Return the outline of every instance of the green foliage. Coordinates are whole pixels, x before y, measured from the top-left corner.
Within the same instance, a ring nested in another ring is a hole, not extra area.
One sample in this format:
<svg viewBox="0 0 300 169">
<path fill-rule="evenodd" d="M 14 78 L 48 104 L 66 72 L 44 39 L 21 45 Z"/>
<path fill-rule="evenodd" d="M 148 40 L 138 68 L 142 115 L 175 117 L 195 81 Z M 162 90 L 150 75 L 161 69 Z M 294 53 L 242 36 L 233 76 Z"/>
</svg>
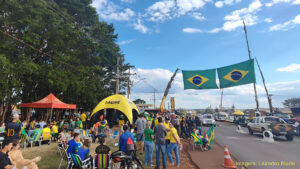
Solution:
<svg viewBox="0 0 300 169">
<path fill-rule="evenodd" d="M 141 99 L 137 99 L 133 101 L 135 104 L 146 104 L 146 101 L 145 101 Z"/>
<path fill-rule="evenodd" d="M 284 100 L 283 105 L 288 108 L 296 107 L 300 107 L 300 98 L 292 98 Z"/>
<path fill-rule="evenodd" d="M 121 73 L 126 70 L 126 65 L 124 62 L 124 57 L 121 53 L 119 47 L 116 43 L 117 39 L 113 25 L 100 21 L 95 9 L 91 6 L 92 0 L 56 0 L 52 1 L 44 0 L 10 0 L 8 1 L 0 1 L 0 81 L 1 85 L 0 92 L 0 104 L 7 103 L 7 99 L 11 99 L 10 104 L 15 104 L 21 102 L 30 102 L 38 100 L 52 93 L 65 102 L 70 103 L 77 104 L 78 108 L 90 110 L 102 99 L 114 93 L 115 89 L 115 82 L 111 79 L 115 78 L 117 57 L 120 58 Z M 4 34 L 3 32 L 23 41 L 23 43 Z M 124 88 L 125 82 L 121 80 L 121 89 Z"/>
</svg>

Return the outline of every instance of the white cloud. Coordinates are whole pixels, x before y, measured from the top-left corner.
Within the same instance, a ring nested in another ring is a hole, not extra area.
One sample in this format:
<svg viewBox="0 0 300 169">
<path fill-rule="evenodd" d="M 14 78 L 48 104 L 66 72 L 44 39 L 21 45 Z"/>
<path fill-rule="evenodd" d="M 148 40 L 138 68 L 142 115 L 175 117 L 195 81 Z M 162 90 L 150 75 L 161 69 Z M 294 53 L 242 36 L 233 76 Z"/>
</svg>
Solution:
<svg viewBox="0 0 300 169">
<path fill-rule="evenodd" d="M 221 8 L 225 5 L 235 5 L 233 4 L 238 3 L 242 1 L 240 0 L 226 0 L 222 1 L 217 1 L 215 4 L 215 5 L 217 8 Z"/>
<path fill-rule="evenodd" d="M 300 64 L 291 64 L 285 67 L 278 68 L 277 71 L 282 72 L 293 72 L 300 71 Z"/>
<path fill-rule="evenodd" d="M 242 27 L 243 25 L 243 20 L 244 20 L 247 26 L 251 26 L 257 24 L 258 18 L 256 14 L 256 12 L 260 10 L 262 6 L 262 4 L 259 0 L 255 0 L 250 4 L 248 8 L 242 8 L 242 9 L 231 12 L 231 14 L 225 16 L 224 18 L 225 22 L 223 25 L 222 29 L 225 31 L 232 31 L 239 27 Z"/>
<path fill-rule="evenodd" d="M 210 33 L 217 33 L 221 31 L 223 29 L 221 28 L 215 28 L 207 32 Z"/>
<path fill-rule="evenodd" d="M 150 18 L 148 18 L 152 21 L 163 21 L 167 19 L 171 19 L 173 16 L 172 14 L 176 6 L 176 4 L 174 0 L 163 0 L 165 1 L 160 1 L 155 3 L 149 7 L 146 11 L 147 11 L 147 15 L 150 15 Z"/>
<path fill-rule="evenodd" d="M 128 44 L 133 42 L 135 40 L 130 39 L 132 40 L 127 40 L 119 42 L 119 45 L 123 45 Z"/>
<path fill-rule="evenodd" d="M 177 4 L 178 10 L 179 15 L 184 15 L 188 12 L 200 9 L 201 8 L 205 6 L 203 5 L 205 5 L 207 1 L 203 0 L 177 0 Z"/>
<path fill-rule="evenodd" d="M 238 28 L 243 26 L 243 19 L 247 26 L 251 26 L 257 24 L 258 18 L 258 17 L 256 14 L 262 7 L 263 6 L 260 0 L 255 0 L 247 7 L 249 8 L 244 8 L 237 10 L 234 11 L 224 17 L 225 22 L 224 23 L 222 27 L 223 28 L 215 28 L 207 32 L 210 33 L 216 33 L 222 31 L 220 30 L 228 31 L 232 31 Z M 227 4 L 229 2 L 228 0 Z"/>
<path fill-rule="evenodd" d="M 270 2 L 265 4 L 265 6 L 270 7 L 276 4 L 281 3 L 287 3 L 292 1 L 290 0 L 273 0 Z"/>
<path fill-rule="evenodd" d="M 294 1 L 293 2 L 294 5 L 299 5 L 300 4 L 300 0 L 296 0 Z"/>
<path fill-rule="evenodd" d="M 195 28 L 184 28 L 183 31 L 185 33 L 201 33 L 202 31 L 202 30 Z"/>
<path fill-rule="evenodd" d="M 198 12 L 195 12 L 191 14 L 192 17 L 196 19 L 202 21 L 207 19 L 202 15 L 202 14 Z"/>
<path fill-rule="evenodd" d="M 136 1 L 134 0 L 120 0 L 121 2 L 126 3 L 132 3 Z"/>
<path fill-rule="evenodd" d="M 122 21 L 126 21 L 130 20 L 134 15 L 135 17 L 135 12 L 128 8 L 124 9 L 123 9 L 114 3 L 110 1 L 106 0 L 93 0 L 91 6 L 95 7 L 101 19 L 111 20 Z"/>
<path fill-rule="evenodd" d="M 212 2 L 212 0 L 163 0 L 156 2 L 146 9 L 146 13 L 145 15 L 150 21 L 157 22 L 161 22 L 185 15 L 189 14 L 193 16 L 196 19 L 203 20 L 204 18 L 197 13 L 197 11 L 205 6 L 208 2 Z"/>
<path fill-rule="evenodd" d="M 224 6 L 224 2 L 222 1 L 217 1 L 215 4 L 216 7 L 218 8 L 222 8 Z"/>
<path fill-rule="evenodd" d="M 264 21 L 268 23 L 271 23 L 272 21 L 272 19 L 270 18 L 265 18 Z"/>
<path fill-rule="evenodd" d="M 283 30 L 281 31 L 286 31 L 294 27 L 298 24 L 300 24 L 300 14 L 298 15 L 292 20 L 287 21 L 281 24 L 277 24 L 270 27 L 269 30 L 270 31 L 278 31 Z"/>
<path fill-rule="evenodd" d="M 139 31 L 143 33 L 147 33 L 149 30 L 144 24 L 143 26 L 141 19 L 139 19 L 138 18 L 137 23 L 133 24 L 134 29 Z"/>
<path fill-rule="evenodd" d="M 165 89 L 169 80 L 173 73 L 171 71 L 164 69 L 143 69 L 139 68 L 134 71 L 140 77 L 133 76 L 134 85 L 132 89 L 132 93 L 131 98 L 133 100 L 139 98 L 146 100 L 148 104 L 153 104 L 153 95 L 154 87 L 157 91 L 156 96 L 157 101 L 156 102 L 156 106 L 158 107 L 161 101 L 162 96 Z M 186 108 L 190 109 L 199 108 L 205 108 L 210 105 L 214 108 L 220 105 L 220 95 L 221 93 L 219 89 L 203 90 L 183 90 L 183 84 L 182 73 L 179 71 L 173 82 L 168 96 L 166 102 L 169 102 L 169 97 L 175 97 L 176 108 Z M 230 107 L 234 104 L 238 108 L 255 108 L 256 104 L 254 100 L 254 93 L 252 84 L 248 85 L 244 85 L 224 89 L 224 93 L 223 104 L 224 107 Z M 291 97 L 295 97 L 300 95 L 300 81 L 279 82 L 266 84 L 270 94 L 274 94 L 272 98 L 274 108 L 275 107 L 283 107 L 282 102 L 286 99 Z M 268 107 L 268 103 L 265 94 L 264 88 L 262 84 L 257 84 L 257 90 L 259 98 L 260 103 L 260 107 Z M 140 78 L 147 78 L 141 81 Z"/>
</svg>

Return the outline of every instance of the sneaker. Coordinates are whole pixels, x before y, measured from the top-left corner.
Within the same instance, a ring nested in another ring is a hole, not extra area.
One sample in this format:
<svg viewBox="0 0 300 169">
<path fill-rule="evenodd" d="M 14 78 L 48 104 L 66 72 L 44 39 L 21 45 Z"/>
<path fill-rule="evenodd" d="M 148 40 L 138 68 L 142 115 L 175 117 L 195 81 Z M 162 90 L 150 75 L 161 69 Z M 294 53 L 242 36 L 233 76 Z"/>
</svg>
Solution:
<svg viewBox="0 0 300 169">
<path fill-rule="evenodd" d="M 157 167 L 156 165 L 155 169 L 159 169 L 158 165 Z"/>
</svg>

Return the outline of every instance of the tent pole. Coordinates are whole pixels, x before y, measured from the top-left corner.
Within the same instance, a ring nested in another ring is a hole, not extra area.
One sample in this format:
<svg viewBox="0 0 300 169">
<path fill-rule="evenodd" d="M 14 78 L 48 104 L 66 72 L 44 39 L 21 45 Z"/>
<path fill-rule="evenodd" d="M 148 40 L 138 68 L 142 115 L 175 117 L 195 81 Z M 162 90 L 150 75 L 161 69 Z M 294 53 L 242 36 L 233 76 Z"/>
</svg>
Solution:
<svg viewBox="0 0 300 169">
<path fill-rule="evenodd" d="M 53 110 L 53 108 L 51 108 L 50 117 L 50 124 L 51 122 Z"/>
</svg>

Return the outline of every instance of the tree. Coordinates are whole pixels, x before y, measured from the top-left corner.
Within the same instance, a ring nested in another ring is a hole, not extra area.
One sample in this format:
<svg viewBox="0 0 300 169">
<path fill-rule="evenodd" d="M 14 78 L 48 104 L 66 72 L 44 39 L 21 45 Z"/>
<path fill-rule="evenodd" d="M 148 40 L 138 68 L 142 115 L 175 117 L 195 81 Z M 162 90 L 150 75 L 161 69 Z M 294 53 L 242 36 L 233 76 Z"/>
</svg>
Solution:
<svg viewBox="0 0 300 169">
<path fill-rule="evenodd" d="M 300 98 L 292 98 L 284 100 L 283 105 L 288 108 L 296 107 L 300 107 Z"/>
<path fill-rule="evenodd" d="M 146 101 L 145 101 L 141 99 L 137 99 L 133 101 L 135 104 L 146 104 Z"/>
<path fill-rule="evenodd" d="M 124 55 L 121 53 L 120 48 L 116 43 L 118 35 L 115 32 L 113 25 L 105 22 L 100 22 L 96 10 L 91 6 L 92 0 L 83 0 L 79 1 L 61 0 L 48 1 L 10 0 L 10 1 L 0 1 L 0 81 L 1 85 L 0 92 L 0 115 L 4 120 L 4 112 L 8 112 L 12 104 L 16 104 L 22 102 L 30 102 L 38 100 L 52 93 L 65 102 L 70 103 L 77 104 L 78 108 L 86 110 L 91 110 L 99 101 L 115 92 L 115 80 L 117 56 L 120 58 L 120 73 L 125 72 L 128 64 L 124 63 Z M 126 81 L 122 78 L 119 85 L 124 89 Z"/>
</svg>

